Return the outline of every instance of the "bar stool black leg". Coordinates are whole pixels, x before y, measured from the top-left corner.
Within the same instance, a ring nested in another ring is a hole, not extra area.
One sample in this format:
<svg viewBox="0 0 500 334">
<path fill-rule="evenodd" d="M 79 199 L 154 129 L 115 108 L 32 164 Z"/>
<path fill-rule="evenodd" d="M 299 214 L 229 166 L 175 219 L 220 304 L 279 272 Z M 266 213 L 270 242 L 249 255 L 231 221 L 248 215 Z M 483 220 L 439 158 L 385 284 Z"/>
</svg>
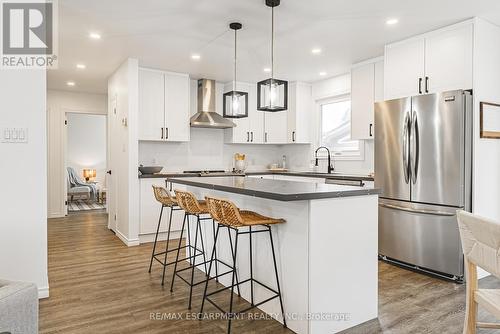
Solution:
<svg viewBox="0 0 500 334">
<path fill-rule="evenodd" d="M 272 235 L 271 226 L 268 226 L 268 228 L 270 239 L 272 251 L 273 260 L 275 273 L 277 288 L 277 292 L 278 290 L 280 304 L 282 313 L 283 321 L 283 325 L 285 328 L 287 327 L 286 322 L 286 317 L 285 315 L 281 292 L 279 280 L 277 266 L 275 253 L 273 239 Z"/>
<path fill-rule="evenodd" d="M 197 224 L 199 225 L 200 237 L 201 247 L 203 260 L 205 269 L 205 273 L 208 273 L 207 269 L 208 269 L 207 265 L 205 249 L 204 244 L 205 244 L 204 242 L 202 230 L 200 217 L 198 215 L 198 220 Z"/>
<path fill-rule="evenodd" d="M 194 271 L 196 266 L 197 248 L 198 234 L 198 230 L 201 229 L 199 217 L 198 218 L 196 224 L 195 234 L 194 249 L 193 261 L 192 266 L 191 273 L 190 290 L 188 307 L 189 311 L 191 309 L 192 301 L 192 296 L 194 277 Z M 200 233 L 201 235 L 201 230 Z"/>
<path fill-rule="evenodd" d="M 219 282 L 218 275 L 218 267 L 217 256 L 217 252 L 215 248 L 215 268 L 216 278 L 216 282 Z M 216 230 L 216 224 L 214 219 L 212 219 L 213 223 L 213 230 L 214 244 L 215 246 Z"/>
<path fill-rule="evenodd" d="M 250 280 L 251 300 L 251 305 L 254 306 L 254 295 L 253 268 L 253 262 L 252 235 L 252 228 L 253 227 L 249 226 L 249 242 L 250 262 Z"/>
<path fill-rule="evenodd" d="M 218 223 L 214 238 L 214 243 L 210 259 L 210 262 L 208 271 L 208 275 L 210 274 L 216 250 L 216 246 L 218 238 L 220 226 Z M 207 276 L 207 279 L 205 283 L 205 284 L 203 297 L 200 312 L 200 316 L 202 313 L 203 315 L 204 303 L 206 298 L 209 280 Z M 202 319 L 201 315 L 199 318 L 200 320 Z"/>
<path fill-rule="evenodd" d="M 233 271 L 231 289 L 231 293 L 229 310 L 228 323 L 228 334 L 231 332 L 231 323 L 233 316 L 232 311 L 233 313 L 233 308 L 234 290 L 236 274 L 236 261 L 237 257 L 238 241 L 238 234 L 239 236 L 238 230 L 236 230 L 235 243 L 234 251 L 233 256 Z M 228 226 L 228 230 L 229 232 L 229 228 Z"/>
<path fill-rule="evenodd" d="M 181 247 L 182 239 L 186 221 L 187 213 L 185 213 L 181 230 L 181 232 L 178 245 L 176 257 L 176 262 L 175 260 L 173 275 L 171 283 L 170 292 L 173 292 L 173 289 L 177 266 L 179 260 L 179 256 Z"/>
<path fill-rule="evenodd" d="M 148 272 L 151 273 L 152 265 L 155 253 L 156 246 L 159 232 L 162 216 L 164 205 L 162 205 L 159 218 L 154 244 L 151 257 L 150 264 Z"/>
<path fill-rule="evenodd" d="M 189 256 L 189 260 L 190 264 L 192 260 L 191 254 L 192 256 L 191 245 L 191 240 L 190 223 L 190 216 L 188 213 L 187 218 L 187 237 L 186 244 Z M 189 243 L 189 247 L 188 245 Z"/>
<path fill-rule="evenodd" d="M 233 248 L 232 237 L 230 232 L 230 228 L 228 226 L 228 234 L 230 246 L 231 251 L 231 255 L 235 252 Z M 241 298 L 241 294 L 239 284 L 238 276 L 236 272 L 236 268 L 234 266 L 233 269 L 235 273 L 238 294 Z"/>
<path fill-rule="evenodd" d="M 167 258 L 169 247 L 170 236 L 172 219 L 173 212 L 173 208 L 174 207 L 170 206 L 170 214 L 168 227 L 167 232 L 166 248 L 165 249 L 164 264 L 162 278 L 162 282 L 161 284 L 163 287 L 164 283 L 165 273 L 167 265 Z"/>
</svg>

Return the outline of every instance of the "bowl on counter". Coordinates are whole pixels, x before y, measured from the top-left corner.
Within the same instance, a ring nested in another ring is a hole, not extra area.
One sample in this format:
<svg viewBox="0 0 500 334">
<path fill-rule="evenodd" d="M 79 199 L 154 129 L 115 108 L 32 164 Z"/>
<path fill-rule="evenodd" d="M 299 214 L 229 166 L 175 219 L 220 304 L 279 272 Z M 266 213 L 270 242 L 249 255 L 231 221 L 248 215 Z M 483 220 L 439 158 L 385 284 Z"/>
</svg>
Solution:
<svg viewBox="0 0 500 334">
<path fill-rule="evenodd" d="M 164 168 L 160 166 L 139 166 L 138 168 L 142 175 L 150 175 L 158 173 Z"/>
</svg>

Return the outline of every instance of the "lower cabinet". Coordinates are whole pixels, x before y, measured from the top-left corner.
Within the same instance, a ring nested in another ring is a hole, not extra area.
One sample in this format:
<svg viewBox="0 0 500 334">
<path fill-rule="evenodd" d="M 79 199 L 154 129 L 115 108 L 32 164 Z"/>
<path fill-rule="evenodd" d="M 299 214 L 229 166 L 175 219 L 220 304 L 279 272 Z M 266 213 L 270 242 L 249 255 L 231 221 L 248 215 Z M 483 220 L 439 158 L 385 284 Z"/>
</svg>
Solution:
<svg viewBox="0 0 500 334">
<path fill-rule="evenodd" d="M 165 187 L 165 179 L 161 178 L 144 178 L 140 180 L 140 226 L 139 235 L 154 234 L 156 231 L 161 207 L 160 203 L 156 201 L 152 188 L 153 185 Z M 171 231 L 180 231 L 182 226 L 184 215 L 184 211 L 174 211 L 172 219 L 172 226 Z M 163 212 L 162 223 L 160 227 L 160 232 L 165 232 L 167 231 L 170 208 L 164 208 Z M 174 185 L 175 189 L 186 190 L 185 185 Z M 173 193 L 173 188 L 171 192 Z"/>
</svg>

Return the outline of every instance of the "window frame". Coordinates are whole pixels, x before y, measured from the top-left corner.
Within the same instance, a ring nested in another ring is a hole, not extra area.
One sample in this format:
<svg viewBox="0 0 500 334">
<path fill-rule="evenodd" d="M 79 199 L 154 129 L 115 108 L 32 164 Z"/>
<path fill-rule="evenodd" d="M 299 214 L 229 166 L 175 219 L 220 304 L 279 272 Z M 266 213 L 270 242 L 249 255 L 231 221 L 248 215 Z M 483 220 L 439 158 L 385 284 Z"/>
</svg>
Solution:
<svg viewBox="0 0 500 334">
<path fill-rule="evenodd" d="M 321 99 L 316 101 L 316 107 L 319 117 L 317 143 L 318 147 L 323 145 L 322 140 L 323 132 L 323 117 L 322 106 L 324 105 L 338 102 L 351 101 L 351 93 L 345 93 Z M 332 158 L 336 160 L 359 161 L 365 161 L 365 141 L 358 139 L 359 145 L 359 149 L 357 154 L 345 154 L 346 151 L 337 151 L 330 147 L 327 147 L 330 149 Z M 351 122 L 352 120 L 352 110 L 350 110 L 351 116 Z M 350 128 L 352 132 L 352 130 L 352 123 Z M 352 133 L 351 134 L 352 139 Z"/>
</svg>

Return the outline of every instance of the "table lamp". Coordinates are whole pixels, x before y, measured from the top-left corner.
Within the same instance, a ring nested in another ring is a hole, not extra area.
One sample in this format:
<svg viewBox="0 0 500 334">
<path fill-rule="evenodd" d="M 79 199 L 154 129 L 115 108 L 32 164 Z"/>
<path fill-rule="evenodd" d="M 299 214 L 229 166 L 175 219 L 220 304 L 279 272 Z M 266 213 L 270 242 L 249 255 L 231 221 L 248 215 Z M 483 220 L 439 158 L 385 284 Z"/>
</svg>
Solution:
<svg viewBox="0 0 500 334">
<path fill-rule="evenodd" d="M 94 169 L 83 169 L 83 176 L 88 183 L 90 179 L 91 178 L 95 178 L 96 176 L 96 170 Z"/>
</svg>

